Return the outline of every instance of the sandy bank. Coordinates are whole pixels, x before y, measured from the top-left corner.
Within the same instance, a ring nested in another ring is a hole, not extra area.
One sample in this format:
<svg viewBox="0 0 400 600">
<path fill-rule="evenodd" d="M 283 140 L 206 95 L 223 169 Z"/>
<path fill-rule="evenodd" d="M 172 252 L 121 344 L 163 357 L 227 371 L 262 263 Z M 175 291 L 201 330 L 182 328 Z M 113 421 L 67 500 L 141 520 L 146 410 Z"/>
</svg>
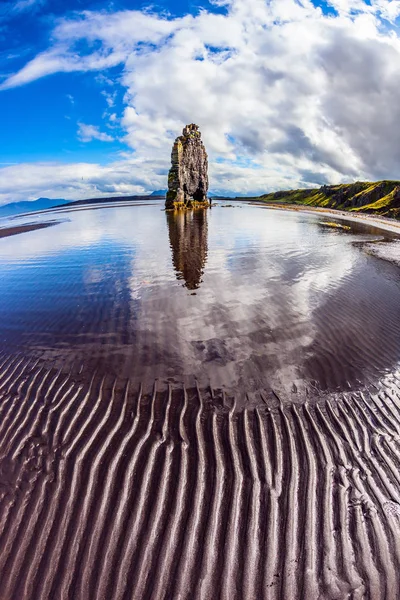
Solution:
<svg viewBox="0 0 400 600">
<path fill-rule="evenodd" d="M 27 232 L 41 229 L 45 228 L 50 227 L 59 223 L 59 221 L 51 221 L 53 222 L 41 223 L 31 223 L 23 225 L 17 225 L 9 227 L 0 228 L 0 238 L 8 237 L 14 235 Z"/>
<path fill-rule="evenodd" d="M 275 210 L 288 210 L 313 214 L 319 214 L 322 216 L 337 219 L 342 221 L 365 224 L 366 225 L 382 231 L 382 234 L 389 232 L 391 239 L 378 240 L 373 242 L 366 242 L 362 244 L 363 249 L 369 254 L 390 262 L 400 267 L 400 239 L 393 239 L 393 234 L 400 237 L 400 222 L 395 220 L 380 216 L 372 215 L 350 213 L 345 211 L 341 211 L 316 207 L 308 207 L 296 205 L 268 204 L 261 202 L 250 201 L 249 204 Z"/>
<path fill-rule="evenodd" d="M 292 210 L 300 212 L 304 212 L 314 214 L 320 214 L 338 219 L 352 222 L 361 223 L 400 235 L 400 221 L 376 215 L 355 213 L 350 213 L 346 211 L 342 211 L 317 207 L 308 207 L 301 205 L 279 204 L 267 204 L 263 202 L 258 202 L 253 200 L 248 202 L 252 205 L 261 206 L 265 208 L 277 210 Z"/>
</svg>

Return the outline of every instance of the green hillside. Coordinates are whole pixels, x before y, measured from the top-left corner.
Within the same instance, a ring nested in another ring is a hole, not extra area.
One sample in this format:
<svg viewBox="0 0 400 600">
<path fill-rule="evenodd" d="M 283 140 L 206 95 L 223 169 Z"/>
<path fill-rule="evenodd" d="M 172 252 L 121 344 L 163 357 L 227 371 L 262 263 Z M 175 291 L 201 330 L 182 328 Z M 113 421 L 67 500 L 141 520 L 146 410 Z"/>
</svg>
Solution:
<svg viewBox="0 0 400 600">
<path fill-rule="evenodd" d="M 283 191 L 262 195 L 256 200 L 272 203 L 294 204 L 327 208 L 356 212 L 379 214 L 389 217 L 400 219 L 400 181 L 380 181 L 378 182 L 357 182 L 350 184 L 345 184 L 329 186 L 323 186 L 317 189 L 306 189 Z"/>
</svg>

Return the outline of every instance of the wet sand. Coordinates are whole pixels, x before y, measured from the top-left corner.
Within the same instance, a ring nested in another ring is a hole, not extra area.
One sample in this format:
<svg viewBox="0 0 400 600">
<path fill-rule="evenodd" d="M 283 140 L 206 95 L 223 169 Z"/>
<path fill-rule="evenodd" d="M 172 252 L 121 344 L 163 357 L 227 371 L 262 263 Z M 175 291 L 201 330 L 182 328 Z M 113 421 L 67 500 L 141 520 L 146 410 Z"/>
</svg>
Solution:
<svg viewBox="0 0 400 600">
<path fill-rule="evenodd" d="M 172 216 L 144 207 L 123 212 L 115 227 L 120 241 L 126 222 L 127 246 L 111 245 L 112 213 L 108 212 L 85 229 L 87 212 L 56 228 L 32 234 L 29 257 L 16 257 L 16 238 L 0 248 L 3 282 L 0 300 L 6 317 L 0 328 L 0 598 L 24 600 L 167 600 L 397 599 L 400 586 L 400 340 L 398 317 L 400 286 L 398 267 L 363 254 L 353 241 L 372 239 L 373 233 L 358 235 L 335 231 L 293 214 L 262 222 L 265 212 L 257 213 L 262 237 L 255 239 L 254 214 L 236 210 Z M 240 232 L 249 228 L 245 238 L 222 244 L 224 232 L 234 235 L 237 212 Z M 148 242 L 147 211 L 152 210 L 149 223 L 163 243 Z M 132 223 L 140 232 L 131 252 Z M 196 259 L 186 261 L 187 248 L 196 249 Z M 52 235 L 50 249 L 45 246 L 43 235 Z M 17 264 L 6 262 L 8 250 Z"/>
<path fill-rule="evenodd" d="M 53 222 L 37 223 L 32 223 L 23 225 L 19 225 L 11 226 L 0 228 L 0 238 L 8 237 L 10 236 L 37 230 L 42 229 L 56 225 L 59 222 L 57 221 Z"/>
<path fill-rule="evenodd" d="M 236 410 L 232 400 L 220 393 L 173 387 L 145 395 L 138 390 L 95 375 L 89 385 L 71 375 L 46 369 L 19 356 L 0 358 L 1 418 L 0 586 L 3 598 L 34 599 L 137 599 L 194 598 L 259 599 L 351 598 L 398 599 L 400 546 L 399 541 L 400 394 L 397 374 L 385 381 L 378 392 L 347 394 L 312 404 L 270 406 L 269 401 L 252 409 Z"/>
<path fill-rule="evenodd" d="M 400 236 L 400 222 L 397 220 L 372 214 L 335 210 L 318 207 L 312 207 L 293 205 L 267 204 L 260 202 L 249 201 L 249 204 L 259 206 L 273 210 L 289 210 L 319 215 L 318 214 L 341 221 L 370 226 L 376 230 L 377 234 L 381 232 L 395 234 L 392 240 L 386 240 L 380 244 L 379 239 L 377 243 L 363 243 L 363 249 L 371 255 L 381 259 L 386 260 L 400 267 L 400 245 L 398 237 Z"/>
</svg>

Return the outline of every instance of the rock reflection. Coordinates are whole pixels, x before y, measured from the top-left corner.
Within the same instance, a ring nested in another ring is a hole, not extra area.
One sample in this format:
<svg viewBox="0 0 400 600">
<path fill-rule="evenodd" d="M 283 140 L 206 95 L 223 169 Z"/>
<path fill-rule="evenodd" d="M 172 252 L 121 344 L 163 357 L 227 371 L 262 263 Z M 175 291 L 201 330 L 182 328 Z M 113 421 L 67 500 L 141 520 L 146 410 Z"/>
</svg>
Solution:
<svg viewBox="0 0 400 600">
<path fill-rule="evenodd" d="M 172 261 L 179 280 L 185 280 L 184 286 L 191 290 L 195 290 L 199 288 L 202 281 L 208 253 L 208 233 L 207 210 L 201 209 L 199 210 L 166 212 L 170 244 L 172 252 Z"/>
</svg>

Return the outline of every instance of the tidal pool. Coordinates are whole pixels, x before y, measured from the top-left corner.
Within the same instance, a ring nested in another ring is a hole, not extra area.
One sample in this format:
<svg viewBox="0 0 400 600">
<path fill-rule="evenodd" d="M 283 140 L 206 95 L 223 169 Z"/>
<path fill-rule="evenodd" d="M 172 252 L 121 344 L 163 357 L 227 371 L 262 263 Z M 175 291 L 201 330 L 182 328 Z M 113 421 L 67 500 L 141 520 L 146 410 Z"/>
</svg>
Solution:
<svg viewBox="0 0 400 600">
<path fill-rule="evenodd" d="M 398 267 L 367 255 L 357 243 L 389 235 L 365 225 L 350 223 L 351 231 L 325 227 L 324 216 L 266 209 L 239 203 L 232 209 L 221 204 L 211 209 L 177 213 L 165 212 L 161 202 L 151 202 L 147 205 L 106 205 L 66 208 L 13 220 L 13 224 L 62 220 L 53 227 L 0 239 L 0 343 L 3 348 L 39 357 L 66 369 L 79 367 L 89 374 L 95 369 L 120 377 L 143 381 L 193 382 L 242 393 L 273 389 L 285 398 L 306 390 L 311 393 L 357 389 L 396 369 L 400 358 L 400 281 Z"/>
<path fill-rule="evenodd" d="M 3 222 L 0 246 L 0 597 L 22 600 L 285 600 L 344 599 L 397 600 L 400 587 L 400 372 L 400 268 L 366 253 L 372 241 L 386 239 L 389 234 L 352 222 L 347 229 L 326 226 L 324 216 L 276 210 L 239 203 L 190 212 L 168 213 L 160 202 L 60 209 Z"/>
</svg>

